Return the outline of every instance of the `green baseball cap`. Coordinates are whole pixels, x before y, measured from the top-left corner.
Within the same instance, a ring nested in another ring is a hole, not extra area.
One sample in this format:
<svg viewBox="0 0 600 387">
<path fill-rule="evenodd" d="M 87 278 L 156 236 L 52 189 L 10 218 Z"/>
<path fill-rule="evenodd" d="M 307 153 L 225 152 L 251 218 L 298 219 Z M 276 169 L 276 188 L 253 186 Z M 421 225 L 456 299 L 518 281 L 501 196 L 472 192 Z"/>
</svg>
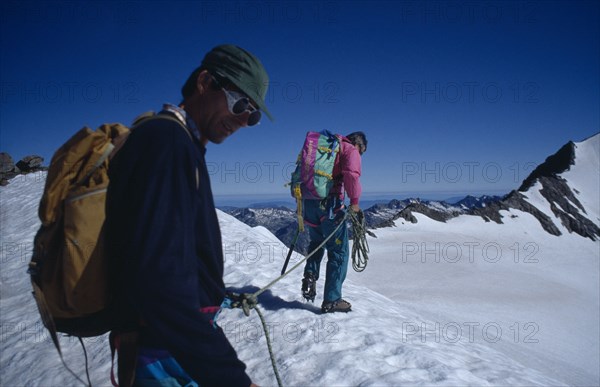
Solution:
<svg viewBox="0 0 600 387">
<path fill-rule="evenodd" d="M 201 67 L 216 75 L 229 81 L 236 86 L 249 97 L 258 104 L 261 111 L 265 113 L 272 122 L 273 118 L 267 108 L 265 102 L 269 81 L 268 75 L 259 59 L 249 52 L 235 45 L 219 45 L 206 54 L 202 62 Z"/>
</svg>

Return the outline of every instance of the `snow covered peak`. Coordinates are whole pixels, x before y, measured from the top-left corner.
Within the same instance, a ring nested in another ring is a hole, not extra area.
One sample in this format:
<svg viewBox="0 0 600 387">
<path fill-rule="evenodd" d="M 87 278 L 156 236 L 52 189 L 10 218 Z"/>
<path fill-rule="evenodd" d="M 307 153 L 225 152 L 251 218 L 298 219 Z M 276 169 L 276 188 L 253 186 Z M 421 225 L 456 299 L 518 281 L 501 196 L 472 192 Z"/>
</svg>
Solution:
<svg viewBox="0 0 600 387">
<path fill-rule="evenodd" d="M 546 231 L 557 236 L 567 233 L 574 233 L 593 240 L 600 239 L 600 162 L 599 157 L 600 133 L 579 143 L 569 142 L 562 147 L 554 154 L 550 156 L 531 173 L 524 181 L 518 191 L 513 191 L 501 201 L 482 209 L 475 209 L 473 213 L 498 223 L 503 223 L 501 211 L 513 209 L 529 213 L 535 217 Z"/>
<path fill-rule="evenodd" d="M 546 158 L 544 162 L 536 167 L 534 171 L 524 180 L 518 191 L 524 192 L 530 189 L 535 183 L 537 181 L 544 177 L 555 177 L 565 171 L 570 169 L 570 167 L 574 164 L 575 156 L 575 144 L 570 141 L 562 147 L 554 154 Z"/>
</svg>

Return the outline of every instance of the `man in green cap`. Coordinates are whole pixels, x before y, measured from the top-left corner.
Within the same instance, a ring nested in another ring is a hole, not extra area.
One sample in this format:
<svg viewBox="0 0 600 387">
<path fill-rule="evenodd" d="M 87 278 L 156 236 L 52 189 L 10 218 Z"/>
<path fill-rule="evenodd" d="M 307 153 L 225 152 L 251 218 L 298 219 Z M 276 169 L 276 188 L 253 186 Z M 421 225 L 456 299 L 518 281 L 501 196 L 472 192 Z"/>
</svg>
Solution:
<svg viewBox="0 0 600 387">
<path fill-rule="evenodd" d="M 157 118 L 143 122 L 132 131 L 126 143 L 111 162 L 110 181 L 107 197 L 105 232 L 109 253 L 126 264 L 119 282 L 125 296 L 118 302 L 124 314 L 131 314 L 131 320 L 138 323 L 140 336 L 136 370 L 135 385 L 250 386 L 251 382 L 245 371 L 245 366 L 214 319 L 225 297 L 221 235 L 205 160 L 207 142 L 219 144 L 242 127 L 257 125 L 263 112 L 271 119 L 265 104 L 269 78 L 260 61 L 248 51 L 234 45 L 221 45 L 212 49 L 182 87 L 183 100 L 179 106 L 166 105 Z"/>
</svg>

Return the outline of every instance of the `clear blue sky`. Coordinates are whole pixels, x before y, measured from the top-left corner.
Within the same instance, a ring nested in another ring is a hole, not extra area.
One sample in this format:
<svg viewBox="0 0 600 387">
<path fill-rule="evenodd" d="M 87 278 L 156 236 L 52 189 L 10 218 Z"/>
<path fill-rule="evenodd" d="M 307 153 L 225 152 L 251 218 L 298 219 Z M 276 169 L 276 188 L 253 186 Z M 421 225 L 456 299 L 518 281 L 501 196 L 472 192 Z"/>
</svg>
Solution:
<svg viewBox="0 0 600 387">
<path fill-rule="evenodd" d="M 458 193 L 506 193 L 517 187 L 533 168 L 569 140 L 580 141 L 600 131 L 599 3 L 595 1 L 531 1 L 521 2 L 419 1 L 233 2 L 39 2 L 3 1 L 1 6 L 0 99 L 0 149 L 18 159 L 28 154 L 40 154 L 49 161 L 54 150 L 83 125 L 95 127 L 104 122 L 130 122 L 140 112 L 160 109 L 163 102 L 180 102 L 179 88 L 207 51 L 219 43 L 235 43 L 258 55 L 270 74 L 271 84 L 267 100 L 276 122 L 263 121 L 259 127 L 243 129 L 221 145 L 209 145 L 207 156 L 215 195 L 287 194 L 284 186 L 306 131 L 328 129 L 344 134 L 360 129 L 367 133 L 370 147 L 363 159 L 363 184 L 365 193 L 389 193 L 400 198 L 415 193 L 437 193 L 445 197 Z"/>
</svg>

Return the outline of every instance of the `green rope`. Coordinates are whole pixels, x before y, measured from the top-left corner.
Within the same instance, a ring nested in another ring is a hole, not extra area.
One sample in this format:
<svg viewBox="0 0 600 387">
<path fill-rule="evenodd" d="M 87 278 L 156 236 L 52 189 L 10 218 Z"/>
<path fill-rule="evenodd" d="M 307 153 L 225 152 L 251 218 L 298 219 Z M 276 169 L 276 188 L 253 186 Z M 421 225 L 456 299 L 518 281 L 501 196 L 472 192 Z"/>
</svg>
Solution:
<svg viewBox="0 0 600 387">
<path fill-rule="evenodd" d="M 356 272 L 360 272 L 364 271 L 367 265 L 368 261 L 369 246 L 366 237 L 367 234 L 376 238 L 376 235 L 367 229 L 364 215 L 361 210 L 360 212 L 349 211 L 348 213 L 351 221 L 353 238 L 352 257 L 352 264 L 353 268 Z"/>
<path fill-rule="evenodd" d="M 262 313 L 258 307 L 258 301 L 254 295 L 245 293 L 247 294 L 235 295 L 237 300 L 232 303 L 232 308 L 241 308 L 246 316 L 250 316 L 250 310 L 253 309 L 256 311 L 261 321 L 266 340 L 271 362 L 275 375 L 277 382 L 279 387 L 283 386 L 278 370 L 274 354 L 270 337 L 268 332 L 268 328 L 266 322 Z"/>
<path fill-rule="evenodd" d="M 264 330 L 271 362 L 275 375 L 277 382 L 279 387 L 283 386 L 276 364 L 275 356 L 274 355 L 270 338 L 266 324 L 265 320 L 259 308 L 255 304 L 254 308 L 259 316 L 260 320 Z"/>
</svg>

